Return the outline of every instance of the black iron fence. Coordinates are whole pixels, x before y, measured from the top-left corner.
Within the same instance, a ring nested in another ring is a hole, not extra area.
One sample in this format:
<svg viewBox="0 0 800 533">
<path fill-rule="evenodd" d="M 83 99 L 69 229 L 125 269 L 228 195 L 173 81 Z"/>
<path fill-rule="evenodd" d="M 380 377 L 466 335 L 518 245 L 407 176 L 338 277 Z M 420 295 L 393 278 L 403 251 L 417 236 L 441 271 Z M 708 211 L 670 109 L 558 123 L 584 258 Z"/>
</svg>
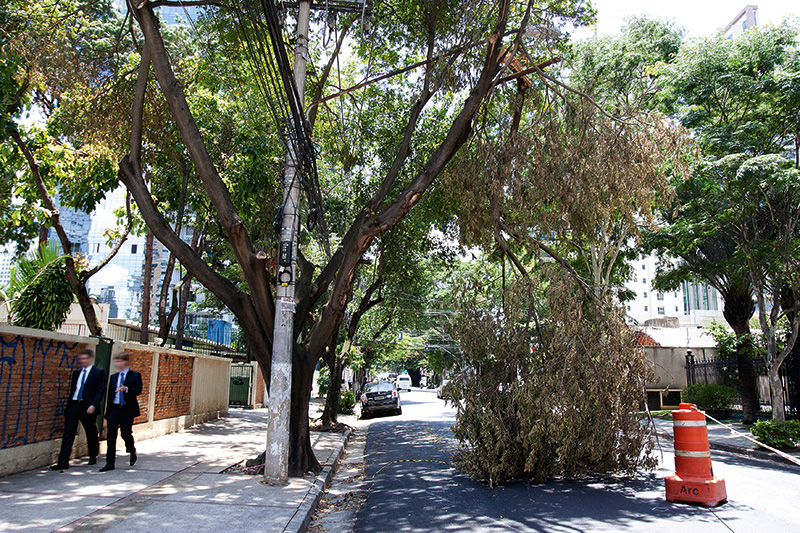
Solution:
<svg viewBox="0 0 800 533">
<path fill-rule="evenodd" d="M 686 355 L 686 367 L 687 383 L 716 384 L 728 386 L 738 389 L 738 364 L 736 360 L 718 358 L 713 356 L 696 357 L 690 349 Z M 800 366 L 797 361 L 791 361 L 787 360 L 781 369 L 780 376 L 783 386 L 785 408 L 787 418 L 800 418 L 800 402 L 798 396 L 800 372 L 793 372 L 794 368 Z M 758 399 L 762 409 L 766 411 L 771 410 L 771 390 L 765 361 L 761 358 L 754 358 L 753 361 L 756 378 Z M 741 408 L 742 403 L 740 397 L 734 397 L 733 402 L 734 406 Z"/>
</svg>

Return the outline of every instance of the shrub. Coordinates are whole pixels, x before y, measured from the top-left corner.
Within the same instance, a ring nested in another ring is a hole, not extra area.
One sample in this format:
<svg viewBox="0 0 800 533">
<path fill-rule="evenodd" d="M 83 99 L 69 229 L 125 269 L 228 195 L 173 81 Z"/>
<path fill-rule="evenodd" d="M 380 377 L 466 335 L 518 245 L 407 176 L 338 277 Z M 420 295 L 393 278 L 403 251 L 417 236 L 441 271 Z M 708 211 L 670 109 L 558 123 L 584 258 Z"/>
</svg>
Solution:
<svg viewBox="0 0 800 533">
<path fill-rule="evenodd" d="M 766 421 L 759 421 L 752 425 L 751 432 L 761 443 L 778 448 L 794 448 L 800 441 L 800 420 L 791 420 L 783 423 L 772 420 Z"/>
<path fill-rule="evenodd" d="M 587 304 L 573 283 L 555 277 L 546 290 L 548 320 L 533 325 L 527 287 L 510 284 L 501 313 L 496 306 L 497 293 L 486 291 L 488 297 L 483 300 L 483 285 L 458 293 L 462 300 L 453 332 L 461 348 L 458 365 L 461 370 L 447 386 L 447 395 L 457 410 L 453 432 L 459 444 L 453 464 L 473 477 L 487 480 L 490 486 L 519 478 L 531 478 L 540 483 L 554 477 L 573 478 L 615 473 L 628 474 L 653 467 L 652 444 L 648 431 L 635 414 L 644 400 L 641 384 L 648 374 L 643 350 L 634 346 L 632 333 L 617 313 L 600 314 L 600 310 Z"/>
<path fill-rule="evenodd" d="M 690 384 L 682 393 L 682 397 L 685 402 L 697 405 L 698 409 L 711 412 L 723 412 L 730 411 L 733 398 L 737 396 L 738 393 L 736 389 L 732 387 L 714 384 Z"/>
<path fill-rule="evenodd" d="M 326 396 L 328 391 L 330 379 L 330 370 L 328 366 L 324 366 L 319 372 L 318 381 L 317 379 L 319 393 L 319 397 Z"/>
<path fill-rule="evenodd" d="M 339 414 L 353 414 L 356 401 L 354 392 L 350 391 L 346 391 L 341 394 L 339 401 Z"/>
</svg>

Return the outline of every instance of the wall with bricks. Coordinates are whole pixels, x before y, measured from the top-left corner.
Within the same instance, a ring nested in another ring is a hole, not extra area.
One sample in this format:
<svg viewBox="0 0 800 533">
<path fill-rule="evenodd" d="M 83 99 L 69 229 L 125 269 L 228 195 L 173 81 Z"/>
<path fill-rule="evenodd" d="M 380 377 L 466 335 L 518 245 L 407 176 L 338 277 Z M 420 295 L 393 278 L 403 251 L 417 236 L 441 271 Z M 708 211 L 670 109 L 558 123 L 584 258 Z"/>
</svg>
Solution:
<svg viewBox="0 0 800 533">
<path fill-rule="evenodd" d="M 63 425 L 63 415 L 68 398 L 71 372 L 78 367 L 76 353 L 86 347 L 95 348 L 97 339 L 67 335 L 0 324 L 0 432 L 0 476 L 49 464 L 54 460 L 59 448 Z M 135 343 L 114 343 L 111 355 L 124 351 L 130 355 L 130 367 L 143 375 L 143 393 L 138 397 L 142 414 L 135 420 L 134 436 L 141 440 L 181 430 L 194 424 L 227 415 L 230 359 L 195 354 Z M 80 430 L 74 449 L 74 456 L 85 454 L 85 441 Z"/>
<path fill-rule="evenodd" d="M 194 357 L 165 353 L 160 355 L 158 366 L 158 377 L 156 382 L 154 414 L 153 419 L 158 420 L 184 415 L 190 412 L 193 377 L 193 363 Z"/>
<path fill-rule="evenodd" d="M 255 398 L 255 407 L 265 406 L 266 389 L 264 377 L 259 365 L 255 364 L 257 377 L 256 381 Z"/>
<path fill-rule="evenodd" d="M 143 382 L 143 392 L 138 398 L 140 406 L 141 415 L 134 420 L 134 424 L 146 423 L 149 418 L 150 385 L 152 377 L 154 353 L 149 351 L 129 347 L 124 350 L 129 354 L 130 358 L 129 364 L 131 369 L 141 373 Z"/>
<path fill-rule="evenodd" d="M 0 430 L 0 449 L 8 448 L 45 441 L 61 437 L 64 421 L 63 417 L 68 396 L 72 371 L 79 367 L 76 357 L 77 352 L 87 347 L 93 348 L 97 344 L 97 340 L 61 335 L 55 338 L 28 337 L 29 330 L 24 328 L 4 327 L 0 332 Z"/>
</svg>

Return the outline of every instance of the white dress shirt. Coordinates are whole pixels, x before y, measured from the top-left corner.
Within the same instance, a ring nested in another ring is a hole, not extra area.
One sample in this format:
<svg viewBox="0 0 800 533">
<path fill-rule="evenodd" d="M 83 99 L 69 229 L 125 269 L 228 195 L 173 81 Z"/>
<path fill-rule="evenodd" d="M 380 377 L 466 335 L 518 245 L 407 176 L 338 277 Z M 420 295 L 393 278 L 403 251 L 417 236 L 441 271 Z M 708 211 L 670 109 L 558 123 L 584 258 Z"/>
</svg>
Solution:
<svg viewBox="0 0 800 533">
<path fill-rule="evenodd" d="M 119 372 L 118 379 L 116 390 L 123 386 L 127 372 L 127 370 Z M 115 396 L 114 403 L 120 405 L 124 404 L 123 394 L 125 393 L 122 391 L 117 391 Z"/>
<path fill-rule="evenodd" d="M 83 386 L 88 378 L 90 372 L 94 365 L 90 365 L 87 367 L 82 369 L 77 381 L 75 390 L 71 400 L 79 401 L 80 390 Z"/>
</svg>

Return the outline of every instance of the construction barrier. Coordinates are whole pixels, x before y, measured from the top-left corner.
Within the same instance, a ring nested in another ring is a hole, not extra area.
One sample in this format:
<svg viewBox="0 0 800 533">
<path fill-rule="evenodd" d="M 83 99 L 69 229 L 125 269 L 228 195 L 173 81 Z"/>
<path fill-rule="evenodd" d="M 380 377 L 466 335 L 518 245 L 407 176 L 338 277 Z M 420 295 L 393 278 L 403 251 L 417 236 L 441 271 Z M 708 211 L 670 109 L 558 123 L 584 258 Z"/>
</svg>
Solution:
<svg viewBox="0 0 800 533">
<path fill-rule="evenodd" d="M 675 475 L 666 477 L 666 500 L 672 502 L 685 502 L 700 503 L 706 506 L 713 507 L 727 501 L 727 497 L 724 479 L 716 478 L 713 473 L 705 414 L 692 404 L 681 403 L 678 410 L 672 412 L 674 433 Z"/>
</svg>

